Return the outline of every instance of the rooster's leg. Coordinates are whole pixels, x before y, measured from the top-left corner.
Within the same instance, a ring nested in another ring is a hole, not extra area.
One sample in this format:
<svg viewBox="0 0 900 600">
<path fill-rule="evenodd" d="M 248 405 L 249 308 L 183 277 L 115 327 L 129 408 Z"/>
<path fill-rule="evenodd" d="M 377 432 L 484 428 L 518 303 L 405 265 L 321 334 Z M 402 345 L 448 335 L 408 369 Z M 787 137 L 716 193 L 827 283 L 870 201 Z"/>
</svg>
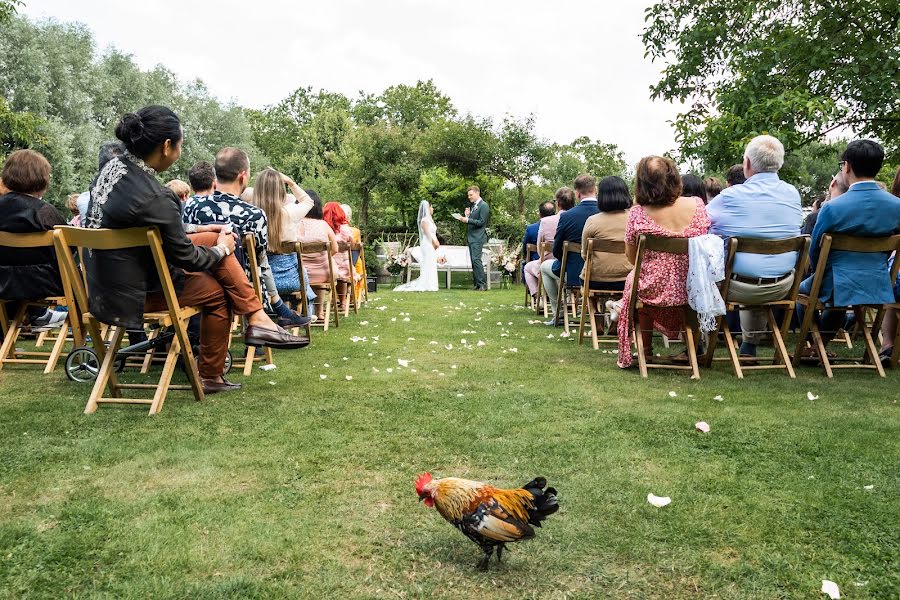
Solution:
<svg viewBox="0 0 900 600">
<path fill-rule="evenodd" d="M 501 559 L 503 551 L 505 548 L 505 544 L 499 544 L 496 551 L 497 553 L 497 562 L 500 563 L 503 561 Z"/>
<path fill-rule="evenodd" d="M 494 550 L 493 546 L 483 546 L 482 549 L 484 553 L 484 556 L 477 566 L 478 570 L 487 571 L 489 566 L 489 562 Z"/>
</svg>

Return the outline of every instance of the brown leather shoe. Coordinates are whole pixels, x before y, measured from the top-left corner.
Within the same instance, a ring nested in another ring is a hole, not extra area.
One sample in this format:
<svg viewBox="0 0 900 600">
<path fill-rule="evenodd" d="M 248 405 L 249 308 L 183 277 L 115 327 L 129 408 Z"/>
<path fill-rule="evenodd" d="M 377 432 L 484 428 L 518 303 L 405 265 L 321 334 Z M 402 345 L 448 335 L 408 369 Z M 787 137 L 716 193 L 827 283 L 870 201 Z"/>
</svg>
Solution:
<svg viewBox="0 0 900 600">
<path fill-rule="evenodd" d="M 308 346 L 310 342 L 309 338 L 301 336 L 296 336 L 292 335 L 279 326 L 276 330 L 265 329 L 257 326 L 248 326 L 245 331 L 244 339 L 246 345 L 258 347 L 267 347 L 279 349 L 293 349 L 302 348 Z"/>
<path fill-rule="evenodd" d="M 201 382 L 203 390 L 206 395 L 222 392 L 234 391 L 239 389 L 242 387 L 240 383 L 234 383 L 227 381 L 223 376 L 220 381 L 216 379 L 202 379 Z"/>
</svg>

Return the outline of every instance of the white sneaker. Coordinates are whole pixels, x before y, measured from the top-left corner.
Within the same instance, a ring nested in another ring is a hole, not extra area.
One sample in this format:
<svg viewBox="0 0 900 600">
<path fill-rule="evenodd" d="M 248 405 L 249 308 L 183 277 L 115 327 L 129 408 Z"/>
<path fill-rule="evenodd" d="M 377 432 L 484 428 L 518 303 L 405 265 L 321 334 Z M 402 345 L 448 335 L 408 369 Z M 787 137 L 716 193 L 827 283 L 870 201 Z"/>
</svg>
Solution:
<svg viewBox="0 0 900 600">
<path fill-rule="evenodd" d="M 609 314 L 609 319 L 611 323 L 617 323 L 620 313 L 623 308 L 624 304 L 623 300 L 616 301 L 608 300 L 605 304 L 606 309 Z"/>
<path fill-rule="evenodd" d="M 48 310 L 44 315 L 32 321 L 32 331 L 42 331 L 54 329 L 61 327 L 66 319 L 68 312 Z"/>
</svg>

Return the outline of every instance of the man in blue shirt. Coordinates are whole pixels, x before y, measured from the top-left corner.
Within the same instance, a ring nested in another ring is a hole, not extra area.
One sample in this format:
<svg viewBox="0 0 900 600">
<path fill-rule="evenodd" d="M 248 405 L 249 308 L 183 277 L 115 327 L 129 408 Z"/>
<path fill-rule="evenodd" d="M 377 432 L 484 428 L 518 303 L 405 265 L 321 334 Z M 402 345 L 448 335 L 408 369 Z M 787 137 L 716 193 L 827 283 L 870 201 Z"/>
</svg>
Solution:
<svg viewBox="0 0 900 600">
<path fill-rule="evenodd" d="M 743 167 L 746 179 L 743 184 L 726 188 L 708 204 L 707 209 L 711 224 L 710 233 L 726 237 L 739 237 L 765 239 L 781 239 L 799 236 L 803 218 L 799 193 L 794 186 L 780 180 L 777 173 L 783 164 L 785 151 L 781 142 L 772 136 L 762 135 L 751 140 L 745 149 Z M 793 268 L 797 258 L 796 252 L 773 255 L 746 254 L 738 252 L 734 260 L 732 280 L 729 285 L 728 300 L 751 305 L 783 299 L 789 292 L 794 282 Z M 760 307 L 740 310 L 742 334 L 741 356 L 756 356 L 756 347 L 767 330 L 767 313 Z"/>
<path fill-rule="evenodd" d="M 812 235 L 810 249 L 810 263 L 812 270 L 817 267 L 823 236 L 830 233 L 866 237 L 884 237 L 900 233 L 900 199 L 881 189 L 874 179 L 884 163 L 884 149 L 873 140 L 855 140 L 849 144 L 841 157 L 841 172 L 849 185 L 848 192 L 822 206 Z M 833 251 L 829 255 L 818 299 L 826 304 L 842 307 L 869 304 L 891 303 L 895 301 L 886 254 Z M 825 310 L 821 316 L 819 326 L 826 345 L 832 339 L 835 331 L 840 328 L 845 316 L 845 310 Z M 800 293 L 810 293 L 813 276 L 801 282 Z"/>
<path fill-rule="evenodd" d="M 559 320 L 558 309 L 556 305 L 559 287 L 563 246 L 566 241 L 581 244 L 583 228 L 588 218 L 598 213 L 597 186 L 595 178 L 590 175 L 584 174 L 577 177 L 574 182 L 575 194 L 578 204 L 573 208 L 562 213 L 559 219 L 554 239 L 553 252 L 555 260 L 546 260 L 540 267 L 544 287 L 547 291 L 553 313 L 553 319 L 545 323 L 549 325 L 557 325 Z M 566 269 L 566 285 L 582 285 L 580 274 L 585 264 L 580 252 L 568 254 Z"/>
</svg>

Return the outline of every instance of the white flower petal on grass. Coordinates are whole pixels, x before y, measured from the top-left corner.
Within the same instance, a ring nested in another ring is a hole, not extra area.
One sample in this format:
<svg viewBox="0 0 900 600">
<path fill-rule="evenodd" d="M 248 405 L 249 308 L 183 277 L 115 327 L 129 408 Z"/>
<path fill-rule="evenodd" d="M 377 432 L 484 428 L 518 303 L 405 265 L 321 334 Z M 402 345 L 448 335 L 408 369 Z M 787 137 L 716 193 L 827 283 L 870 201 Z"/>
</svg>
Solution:
<svg viewBox="0 0 900 600">
<path fill-rule="evenodd" d="M 720 402 L 725 400 L 724 399 L 721 395 L 718 395 L 713 398 L 713 399 Z"/>
<path fill-rule="evenodd" d="M 381 371 L 375 367 L 372 367 L 373 372 L 375 373 L 379 373 Z"/>
<path fill-rule="evenodd" d="M 417 373 L 417 369 L 413 368 L 409 370 L 413 373 Z"/>
<path fill-rule="evenodd" d="M 325 380 L 327 377 L 327 375 L 323 374 L 319 374 L 320 380 Z"/>
<path fill-rule="evenodd" d="M 368 321 L 360 321 L 360 323 L 359 324 L 363 326 L 368 325 Z"/>
<path fill-rule="evenodd" d="M 459 398 L 461 398 L 465 396 L 461 393 L 458 393 L 456 396 Z"/>
<path fill-rule="evenodd" d="M 348 381 L 352 381 L 353 379 L 354 378 L 350 375 L 346 375 L 345 378 Z"/>
<path fill-rule="evenodd" d="M 373 353 L 368 353 L 367 356 L 369 357 L 373 357 Z"/>
<path fill-rule="evenodd" d="M 560 333 L 559 337 L 562 338 L 569 338 L 571 334 L 570 332 L 564 331 Z"/>
<path fill-rule="evenodd" d="M 466 344 L 467 346 L 467 340 L 464 338 L 460 340 L 460 344 L 465 346 Z"/>
<path fill-rule="evenodd" d="M 347 361 L 348 359 L 348 357 L 342 357 L 343 362 L 344 361 Z"/>
<path fill-rule="evenodd" d="M 385 306 L 379 306 L 374 308 L 377 310 L 383 311 L 387 309 L 387 307 Z"/>
<path fill-rule="evenodd" d="M 841 597 L 838 585 L 832 581 L 823 579 L 822 582 L 821 592 L 829 596 L 833 600 L 837 600 L 841 598 Z"/>
<path fill-rule="evenodd" d="M 432 341 L 428 343 L 431 345 L 438 345 L 438 342 L 436 341 Z"/>
<path fill-rule="evenodd" d="M 677 397 L 677 393 L 674 391 L 669 391 L 668 393 L 669 397 L 673 397 L 671 398 Z"/>
<path fill-rule="evenodd" d="M 457 369 L 457 365 L 454 364 L 453 366 L 452 364 L 450 368 L 454 370 Z"/>
<path fill-rule="evenodd" d="M 453 349 L 453 345 L 452 343 L 444 346 L 446 350 L 451 350 Z"/>
<path fill-rule="evenodd" d="M 807 395 L 808 400 L 813 401 L 819 399 L 819 396 L 814 394 L 808 390 Z"/>
<path fill-rule="evenodd" d="M 405 322 L 410 322 L 410 318 L 408 317 L 404 317 L 402 321 Z"/>
<path fill-rule="evenodd" d="M 260 365 L 260 369 L 264 371 L 268 371 L 275 370 L 278 366 L 274 364 L 266 364 L 264 365 Z"/>
<path fill-rule="evenodd" d="M 704 433 L 709 433 L 710 431 L 710 427 L 708 423 L 704 421 L 700 421 L 695 424 L 695 428 L 699 431 L 700 431 Z"/>
<path fill-rule="evenodd" d="M 397 359 L 398 364 L 402 367 L 408 367 L 409 365 L 409 360 L 403 359 Z"/>
<path fill-rule="evenodd" d="M 496 325 L 501 326 L 503 325 L 502 322 L 497 322 Z"/>
<path fill-rule="evenodd" d="M 511 325 L 509 326 L 513 325 L 513 322 L 508 322 L 507 325 Z"/>
<path fill-rule="evenodd" d="M 874 485 L 866 485 L 862 487 L 864 488 L 862 489 L 867 490 L 872 490 L 874 489 Z"/>
<path fill-rule="evenodd" d="M 480 340 L 479 340 L 476 345 L 479 347 L 482 347 L 486 345 L 484 341 Z"/>
<path fill-rule="evenodd" d="M 441 372 L 439 372 L 438 375 L 442 377 L 445 376 L 445 373 Z"/>
<path fill-rule="evenodd" d="M 548 334 L 547 337 L 547 339 L 554 339 L 555 336 L 552 334 Z"/>
<path fill-rule="evenodd" d="M 649 493 L 647 497 L 647 501 L 652 505 L 659 508 L 663 507 L 671 503 L 671 497 L 660 497 L 653 494 Z"/>
<path fill-rule="evenodd" d="M 391 320 L 391 322 L 396 322 L 397 318 L 396 320 L 396 317 L 392 317 Z"/>
<path fill-rule="evenodd" d="M 324 366 L 322 367 L 329 368 L 330 368 L 330 364 L 326 363 L 322 365 Z"/>
<path fill-rule="evenodd" d="M 268 381 L 269 385 L 274 385 L 272 386 L 276 385 L 276 382 L 275 381 Z"/>
<path fill-rule="evenodd" d="M 415 341 L 415 338 L 413 337 L 409 337 L 408 336 L 407 341 Z"/>
<path fill-rule="evenodd" d="M 387 368 L 386 371 L 387 373 L 391 373 L 393 372 L 393 368 Z"/>
<path fill-rule="evenodd" d="M 509 348 L 509 352 L 516 353 L 517 353 L 518 349 L 514 347 L 513 348 Z"/>
</svg>

